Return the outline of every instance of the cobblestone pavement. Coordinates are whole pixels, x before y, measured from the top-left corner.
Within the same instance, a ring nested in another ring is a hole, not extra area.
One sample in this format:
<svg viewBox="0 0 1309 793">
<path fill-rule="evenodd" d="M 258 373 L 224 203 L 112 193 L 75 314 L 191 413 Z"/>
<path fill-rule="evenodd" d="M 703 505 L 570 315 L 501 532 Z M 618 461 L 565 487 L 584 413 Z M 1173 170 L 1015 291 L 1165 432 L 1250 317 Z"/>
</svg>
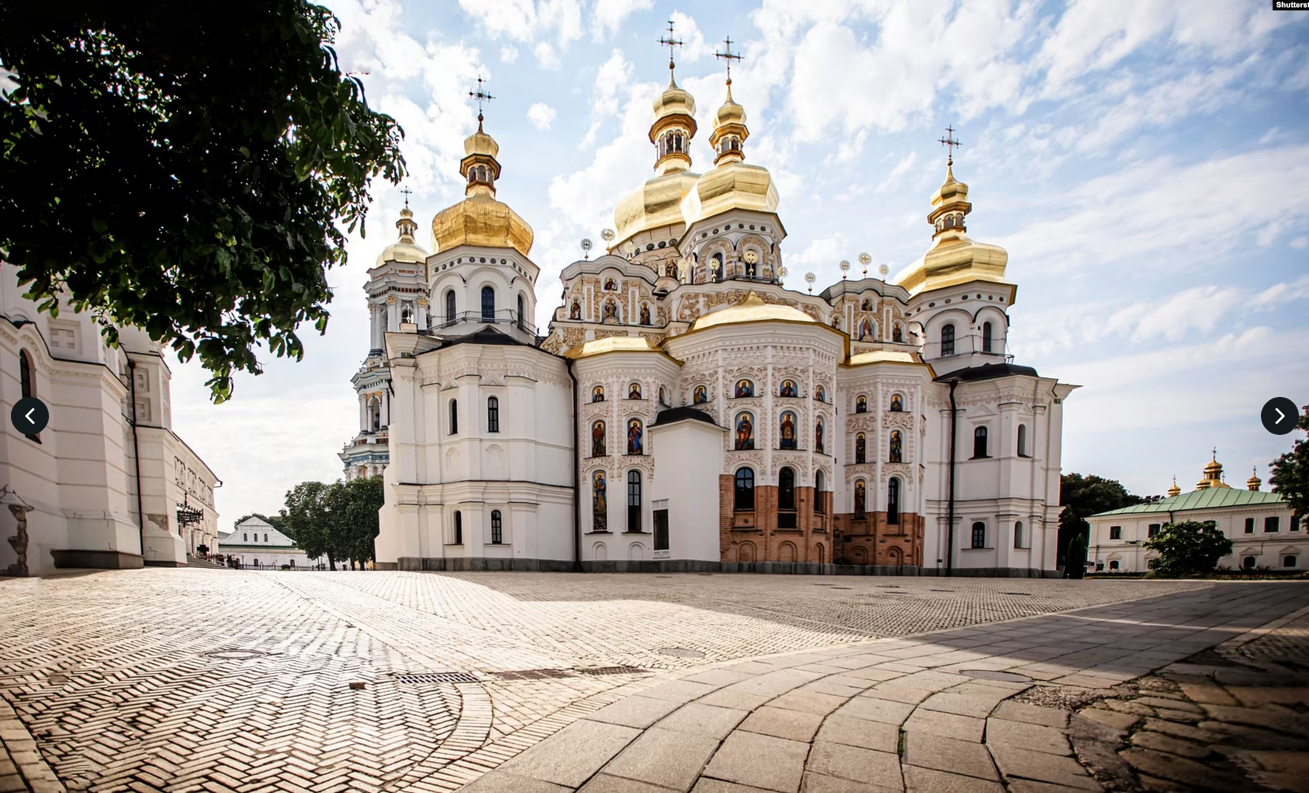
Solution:
<svg viewBox="0 0 1309 793">
<path fill-rule="evenodd" d="M 1307 790 L 1305 676 L 1282 669 L 1257 688 L 1248 671 L 1216 672 L 1195 662 L 1215 646 L 1278 640 L 1282 633 L 1296 635 L 1302 614 L 1309 614 L 1309 585 L 1298 583 L 1223 584 L 1199 591 L 910 637 L 718 664 L 643 688 L 566 726 L 464 788 L 470 793 L 598 791 L 725 793 L 797 793 L 902 791 L 940 793 L 1126 790 Z"/>
<path fill-rule="evenodd" d="M 808 650 L 1176 593 L 1207 599 L 1210 585 L 1193 583 L 693 575 L 310 573 L 147 569 L 0 582 L 0 745 L 0 790 L 290 791 L 453 790 L 627 696 L 675 676 L 749 657 Z"/>
</svg>

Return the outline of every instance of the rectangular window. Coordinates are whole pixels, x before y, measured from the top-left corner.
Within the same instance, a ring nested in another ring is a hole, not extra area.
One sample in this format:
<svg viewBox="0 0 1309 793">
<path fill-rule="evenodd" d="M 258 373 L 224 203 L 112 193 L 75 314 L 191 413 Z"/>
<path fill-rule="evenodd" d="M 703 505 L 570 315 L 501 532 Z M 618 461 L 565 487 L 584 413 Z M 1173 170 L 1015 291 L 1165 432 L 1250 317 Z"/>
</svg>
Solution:
<svg viewBox="0 0 1309 793">
<path fill-rule="evenodd" d="M 1161 524 L 1150 524 L 1148 528 L 1148 537 L 1153 538 L 1157 536 L 1161 529 Z"/>
<path fill-rule="evenodd" d="M 668 513 L 668 509 L 659 509 L 654 511 L 653 515 L 654 525 L 654 551 L 669 550 L 669 536 Z"/>
<path fill-rule="evenodd" d="M 1290 520 L 1288 530 L 1291 532 L 1298 532 L 1300 529 L 1302 517 L 1293 515 Z"/>
<path fill-rule="evenodd" d="M 1110 540 L 1120 540 L 1121 538 L 1122 529 L 1121 526 L 1110 526 Z"/>
<path fill-rule="evenodd" d="M 641 519 L 641 474 L 637 471 L 629 471 L 627 482 L 628 507 L 627 528 L 628 533 L 638 533 L 642 532 Z"/>
<path fill-rule="evenodd" d="M 1265 533 L 1275 533 L 1279 531 L 1279 522 L 1280 520 L 1278 516 L 1273 516 L 1269 517 L 1266 517 L 1264 523 L 1264 529 Z"/>
<path fill-rule="evenodd" d="M 1252 516 L 1251 518 L 1245 518 L 1244 529 L 1244 534 L 1253 534 L 1255 531 L 1255 520 Z"/>
</svg>

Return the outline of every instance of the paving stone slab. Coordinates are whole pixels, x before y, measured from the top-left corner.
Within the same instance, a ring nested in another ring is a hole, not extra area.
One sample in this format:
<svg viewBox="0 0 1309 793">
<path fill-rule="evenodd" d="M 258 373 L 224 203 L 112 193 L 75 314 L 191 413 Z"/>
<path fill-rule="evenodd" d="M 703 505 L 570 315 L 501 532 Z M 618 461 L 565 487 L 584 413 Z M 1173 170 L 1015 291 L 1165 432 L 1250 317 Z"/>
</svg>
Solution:
<svg viewBox="0 0 1309 793">
<path fill-rule="evenodd" d="M 824 720 L 814 740 L 844 744 L 884 752 L 898 753 L 900 736 L 898 725 L 844 716 L 836 712 Z"/>
<path fill-rule="evenodd" d="M 579 789 L 579 793 L 669 793 L 669 788 L 649 784 L 631 779 L 613 776 L 603 773 L 595 775 L 586 785 Z"/>
<path fill-rule="evenodd" d="M 516 775 L 500 769 L 487 774 L 460 789 L 466 793 L 567 793 L 574 788 L 557 785 L 534 778 Z"/>
<path fill-rule="evenodd" d="M 1060 755 L 1071 755 L 1072 751 L 1067 736 L 1060 730 L 1055 728 L 990 717 L 986 722 L 986 741 L 987 745 L 998 744 L 1006 744 L 1036 751 Z"/>
<path fill-rule="evenodd" d="M 915 709 L 912 704 L 860 695 L 850 700 L 835 711 L 833 715 L 839 715 L 897 725 L 902 724 Z"/>
<path fill-rule="evenodd" d="M 1041 725 L 1062 729 L 1068 725 L 1070 712 L 1061 709 L 1044 707 L 1026 703 L 1009 700 L 1001 703 L 992 714 L 997 717 L 1009 720 Z"/>
<path fill-rule="evenodd" d="M 1004 793 L 1004 788 L 1000 783 L 987 781 L 973 777 L 920 767 L 905 765 L 903 769 L 906 790 L 910 793 Z"/>
<path fill-rule="evenodd" d="M 639 730 L 626 726 L 586 720 L 581 720 L 567 726 L 504 764 L 501 769 L 509 773 L 571 787 L 580 786 L 626 746 L 639 734 Z"/>
<path fill-rule="evenodd" d="M 984 745 L 919 732 L 905 734 L 905 760 L 906 764 L 995 781 L 999 781 L 999 776 L 989 753 Z"/>
<path fill-rule="evenodd" d="M 987 720 L 919 708 L 904 722 L 903 729 L 907 732 L 920 732 L 978 743 L 982 742 Z"/>
<path fill-rule="evenodd" d="M 752 733 L 737 731 L 730 734 L 713 756 L 704 772 L 705 776 L 786 793 L 798 793 L 810 744 Z"/>
<path fill-rule="evenodd" d="M 765 706 L 753 712 L 740 725 L 738 729 L 797 741 L 810 742 L 825 718 L 821 715 L 792 710 L 788 710 Z"/>
<path fill-rule="evenodd" d="M 646 731 L 603 768 L 602 773 L 681 791 L 689 791 L 710 758 L 718 748 L 719 739 L 705 734 L 680 732 L 654 728 Z"/>
<path fill-rule="evenodd" d="M 1074 758 L 1044 753 L 1001 744 L 989 747 L 999 769 L 1010 782 L 1017 778 L 1050 783 L 1087 790 L 1098 790 L 1102 788 Z"/>
<path fill-rule="evenodd" d="M 661 729 L 707 735 L 719 741 L 724 738 L 749 714 L 746 710 L 723 708 L 693 702 L 682 706 L 656 723 L 656 727 Z"/>
<path fill-rule="evenodd" d="M 678 702 L 634 695 L 619 700 L 593 713 L 588 714 L 586 718 L 594 722 L 602 722 L 636 728 L 647 728 L 680 707 Z"/>
<path fill-rule="evenodd" d="M 849 745 L 816 740 L 813 745 L 806 767 L 808 772 L 844 779 L 894 790 L 904 790 L 898 754 L 888 752 L 881 752 Z"/>
</svg>

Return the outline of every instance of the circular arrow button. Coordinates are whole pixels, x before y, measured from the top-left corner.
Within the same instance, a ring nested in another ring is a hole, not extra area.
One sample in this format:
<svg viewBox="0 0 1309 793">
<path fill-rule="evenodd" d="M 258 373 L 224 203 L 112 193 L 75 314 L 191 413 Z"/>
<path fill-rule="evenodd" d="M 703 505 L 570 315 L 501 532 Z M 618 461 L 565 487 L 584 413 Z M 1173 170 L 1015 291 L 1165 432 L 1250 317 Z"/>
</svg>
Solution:
<svg viewBox="0 0 1309 793">
<path fill-rule="evenodd" d="M 1276 397 L 1268 401 L 1263 407 L 1261 413 L 1261 420 L 1266 430 L 1275 435 L 1284 435 L 1290 433 L 1296 426 L 1300 417 L 1299 409 L 1293 401 L 1284 397 Z"/>
<path fill-rule="evenodd" d="M 50 417 L 48 407 L 39 399 L 35 397 L 26 397 L 18 400 L 11 410 L 11 423 L 23 435 L 34 435 L 40 432 L 47 426 Z"/>
</svg>

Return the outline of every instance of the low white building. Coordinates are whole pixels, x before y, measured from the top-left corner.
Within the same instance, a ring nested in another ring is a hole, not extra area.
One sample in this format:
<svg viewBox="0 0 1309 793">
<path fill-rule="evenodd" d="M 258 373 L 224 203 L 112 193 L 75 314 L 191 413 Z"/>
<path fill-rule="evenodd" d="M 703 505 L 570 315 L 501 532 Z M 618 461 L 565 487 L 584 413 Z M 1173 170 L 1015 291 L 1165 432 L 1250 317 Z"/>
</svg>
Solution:
<svg viewBox="0 0 1309 793">
<path fill-rule="evenodd" d="M 219 536 L 216 553 L 237 559 L 243 566 L 250 568 L 269 568 L 278 569 L 285 565 L 293 568 L 310 569 L 322 567 L 328 563 L 326 557 L 310 559 L 305 552 L 298 548 L 294 540 L 266 522 L 256 517 L 250 517 L 235 526 L 233 531 Z"/>
<path fill-rule="evenodd" d="M 45 575 L 57 568 L 118 568 L 183 565 L 200 544 L 214 546 L 217 521 L 214 499 L 218 478 L 172 429 L 171 374 L 157 344 L 138 328 L 121 327 L 119 348 L 105 345 L 98 322 L 88 314 L 75 312 L 63 298 L 57 319 L 40 311 L 17 280 L 17 267 L 0 265 L 0 408 L 4 416 L 0 437 L 0 541 L 0 575 Z M 23 397 L 38 397 L 49 408 L 49 425 L 37 434 L 21 434 L 8 419 L 13 404 Z"/>
<path fill-rule="evenodd" d="M 1253 475 L 1244 490 L 1231 488 L 1223 481 L 1221 465 L 1215 459 L 1208 464 L 1196 490 L 1182 494 L 1174 482 L 1166 498 L 1093 515 L 1087 518 L 1090 528 L 1089 567 L 1098 572 L 1146 572 L 1150 560 L 1158 555 L 1144 547 L 1145 541 L 1156 535 L 1166 524 L 1186 521 L 1213 522 L 1233 543 L 1232 553 L 1217 562 L 1221 567 L 1250 569 L 1264 567 L 1276 570 L 1303 569 L 1309 562 L 1309 533 L 1281 495 L 1260 490 L 1262 482 Z"/>
</svg>

